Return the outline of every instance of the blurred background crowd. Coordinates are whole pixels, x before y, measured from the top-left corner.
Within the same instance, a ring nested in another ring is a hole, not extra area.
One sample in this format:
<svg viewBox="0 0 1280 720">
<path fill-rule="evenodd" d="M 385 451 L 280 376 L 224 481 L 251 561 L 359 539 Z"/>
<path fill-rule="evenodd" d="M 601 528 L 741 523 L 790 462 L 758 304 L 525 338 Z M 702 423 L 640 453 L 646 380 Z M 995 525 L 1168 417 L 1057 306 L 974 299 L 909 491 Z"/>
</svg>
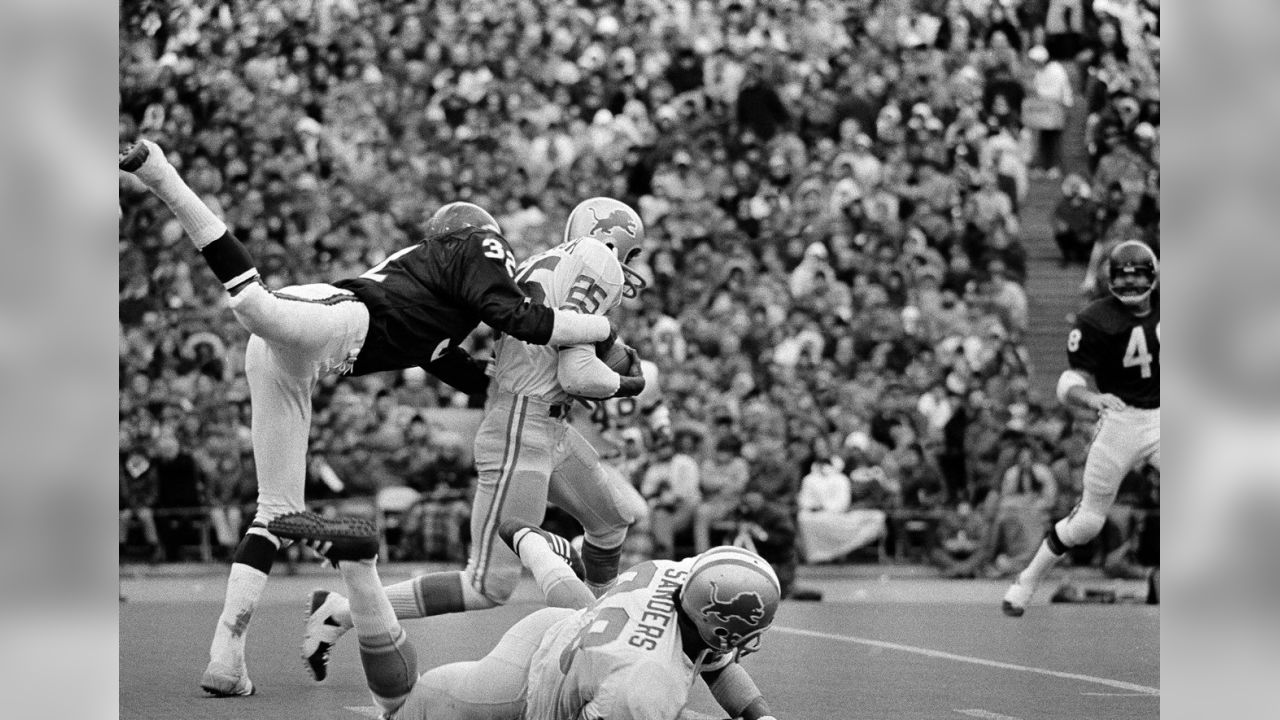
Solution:
<svg viewBox="0 0 1280 720">
<path fill-rule="evenodd" d="M 1091 423 L 1060 407 L 1043 381 L 1063 367 L 1034 367 L 1026 347 L 1036 247 L 1054 248 L 1054 267 L 1078 274 L 1082 301 L 1102 293 L 1099 256 L 1120 239 L 1140 238 L 1159 248 L 1159 4 L 1153 0 L 578 0 L 407 0 L 122 0 L 119 139 L 151 137 L 255 256 L 270 288 L 357 275 L 409 242 L 416 223 L 443 203 L 463 198 L 492 211 L 520 259 L 559 242 L 568 210 L 583 198 L 609 194 L 637 207 L 646 224 L 645 293 L 616 312 L 621 335 L 659 366 L 676 437 L 641 437 L 618 461 L 640 489 L 663 472 L 685 478 L 684 499 L 650 493 L 666 537 L 636 546 L 637 553 L 701 545 L 707 531 L 754 544 L 775 562 L 927 560 L 949 576 L 999 576 L 1025 564 L 1051 519 L 1064 515 L 1077 500 Z M 120 393 L 121 543 L 148 557 L 176 559 L 194 523 L 214 557 L 234 547 L 254 486 L 243 357 L 246 336 L 165 206 L 122 177 L 120 240 Z M 322 502 L 400 495 L 396 556 L 457 561 L 465 555 L 471 436 L 432 417 L 481 405 L 416 370 L 401 374 L 324 380 L 316 399 L 307 498 Z M 1155 560 L 1147 511 L 1158 503 L 1152 473 L 1135 473 L 1123 489 L 1108 531 L 1076 559 L 1123 575 Z M 492 341 L 481 331 L 470 342 L 481 355 Z M 715 510 L 682 514 L 681 502 Z"/>
</svg>

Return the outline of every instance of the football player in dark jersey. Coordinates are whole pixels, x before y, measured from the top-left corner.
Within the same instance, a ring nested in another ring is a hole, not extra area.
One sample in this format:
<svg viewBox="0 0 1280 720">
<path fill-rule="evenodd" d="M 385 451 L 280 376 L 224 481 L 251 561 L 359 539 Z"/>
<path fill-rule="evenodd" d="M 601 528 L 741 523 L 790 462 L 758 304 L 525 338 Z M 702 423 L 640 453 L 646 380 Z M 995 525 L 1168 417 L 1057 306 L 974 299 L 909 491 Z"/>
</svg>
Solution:
<svg viewBox="0 0 1280 720">
<path fill-rule="evenodd" d="M 1021 616 L 1038 583 L 1069 548 L 1087 543 L 1100 532 L 1122 480 L 1130 470 L 1147 462 L 1159 468 L 1160 404 L 1160 307 L 1156 287 L 1158 280 L 1158 259 L 1148 246 L 1138 241 L 1125 241 L 1113 248 L 1108 257 L 1109 296 L 1086 305 L 1067 337 L 1068 369 L 1061 375 L 1056 394 L 1067 405 L 1098 412 L 1099 420 L 1084 468 L 1082 499 L 1070 514 L 1051 527 L 1033 559 L 1004 595 L 1002 606 L 1005 615 Z"/>
<path fill-rule="evenodd" d="M 266 288 L 248 251 L 184 181 L 156 143 L 142 139 L 119 157 L 119 169 L 130 172 L 167 204 L 229 295 L 232 312 L 251 334 L 246 351 L 245 367 L 252 403 L 251 433 L 258 478 L 258 509 L 254 521 L 235 551 L 223 610 L 216 627 L 201 687 L 216 697 L 253 694 L 244 656 L 246 629 L 281 542 L 266 529 L 272 517 L 304 509 L 305 466 L 311 419 L 311 395 L 320 377 L 329 373 L 360 374 L 420 366 L 469 395 L 484 390 L 488 383 L 482 365 L 457 346 L 482 321 L 502 332 L 533 344 L 560 346 L 603 341 L 613 333 L 606 317 L 559 310 L 529 301 L 513 280 L 516 261 L 494 218 L 471 203 L 453 203 L 440 208 L 425 224 L 423 241 L 402 249 L 357 278 L 271 290 Z"/>
</svg>

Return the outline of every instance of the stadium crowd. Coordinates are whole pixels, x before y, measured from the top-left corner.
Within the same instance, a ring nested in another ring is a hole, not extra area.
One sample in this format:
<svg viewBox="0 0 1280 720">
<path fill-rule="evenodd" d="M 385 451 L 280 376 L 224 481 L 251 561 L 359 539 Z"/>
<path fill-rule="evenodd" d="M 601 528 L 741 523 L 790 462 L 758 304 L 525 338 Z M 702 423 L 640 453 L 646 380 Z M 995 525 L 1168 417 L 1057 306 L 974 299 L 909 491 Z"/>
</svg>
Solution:
<svg viewBox="0 0 1280 720">
<path fill-rule="evenodd" d="M 1088 168 L 1067 175 L 1052 226 L 1065 262 L 1090 262 L 1082 290 L 1097 293 L 1097 248 L 1138 233 L 1158 245 L 1158 28 L 1147 0 L 648 1 L 555 3 L 536 0 L 357 2 L 350 0 L 125 0 L 121 15 L 120 140 L 152 137 L 256 257 L 269 287 L 356 276 L 411 240 L 414 223 L 443 203 L 463 198 L 493 211 L 520 259 L 558 242 L 568 209 L 586 196 L 613 195 L 637 208 L 646 222 L 648 290 L 621 310 L 620 334 L 658 365 L 678 437 L 629 460 L 638 487 L 650 466 L 687 454 L 715 494 L 729 458 L 747 464 L 746 483 L 731 487 L 721 516 L 783 555 L 799 540 L 802 561 L 838 560 L 866 541 L 900 552 L 918 542 L 948 575 L 1006 574 L 1077 497 L 1088 426 L 1033 390 L 1026 346 L 1028 257 L 1022 212 L 1033 179 L 1062 177 L 1065 119 L 1077 102 L 1087 105 Z M 184 508 L 204 508 L 222 553 L 234 546 L 254 484 L 243 361 L 245 334 L 226 310 L 216 279 L 191 265 L 180 227 L 159 203 L 122 177 L 120 240 L 120 445 L 122 532 L 139 529 L 157 557 L 174 554 Z M 367 497 L 386 487 L 407 486 L 431 497 L 432 520 L 410 523 L 405 557 L 463 558 L 470 437 L 430 427 L 430 409 L 480 406 L 417 370 L 401 374 L 324 380 L 316 400 L 308 499 Z M 841 517 L 855 514 L 865 541 L 841 546 Z M 1131 505 L 1151 502 L 1140 482 Z M 492 339 L 479 334 L 472 347 L 482 354 Z"/>
</svg>

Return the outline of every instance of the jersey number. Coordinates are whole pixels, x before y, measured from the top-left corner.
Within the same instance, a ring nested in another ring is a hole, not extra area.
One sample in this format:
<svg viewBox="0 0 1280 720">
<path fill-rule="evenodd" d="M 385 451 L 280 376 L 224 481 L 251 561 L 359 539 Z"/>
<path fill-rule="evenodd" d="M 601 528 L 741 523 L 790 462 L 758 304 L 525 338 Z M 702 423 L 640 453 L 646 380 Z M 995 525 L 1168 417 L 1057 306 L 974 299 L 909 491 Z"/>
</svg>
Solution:
<svg viewBox="0 0 1280 720">
<path fill-rule="evenodd" d="M 1082 335 L 1081 331 L 1077 328 L 1071 330 L 1069 334 L 1067 343 L 1068 351 L 1073 353 L 1078 351 Z"/>
<path fill-rule="evenodd" d="M 362 274 L 361 278 L 369 279 L 381 283 L 386 279 L 387 275 L 383 273 L 389 263 L 421 247 L 421 244 L 402 248 L 389 256 L 369 270 Z"/>
<path fill-rule="evenodd" d="M 1152 377 L 1152 366 L 1154 357 L 1149 351 L 1143 327 L 1137 326 L 1132 330 L 1125 353 L 1123 361 L 1124 368 L 1139 367 L 1142 378 L 1146 379 Z"/>
<path fill-rule="evenodd" d="M 608 292 L 594 281 L 589 275 L 582 274 L 577 277 L 569 290 L 564 307 L 577 310 L 584 314 L 594 314 L 600 307 Z"/>
<path fill-rule="evenodd" d="M 580 649 L 605 645 L 617 639 L 630 618 L 625 609 L 618 607 L 603 608 L 591 622 L 581 629 L 570 644 L 561 654 L 559 664 L 562 673 L 567 674 L 572 664 L 574 656 Z"/>
<path fill-rule="evenodd" d="M 488 237 L 483 240 L 484 254 L 485 257 L 494 259 L 502 262 L 509 276 L 514 278 L 516 267 L 514 256 L 502 244 L 499 240 L 493 237 Z"/>
</svg>

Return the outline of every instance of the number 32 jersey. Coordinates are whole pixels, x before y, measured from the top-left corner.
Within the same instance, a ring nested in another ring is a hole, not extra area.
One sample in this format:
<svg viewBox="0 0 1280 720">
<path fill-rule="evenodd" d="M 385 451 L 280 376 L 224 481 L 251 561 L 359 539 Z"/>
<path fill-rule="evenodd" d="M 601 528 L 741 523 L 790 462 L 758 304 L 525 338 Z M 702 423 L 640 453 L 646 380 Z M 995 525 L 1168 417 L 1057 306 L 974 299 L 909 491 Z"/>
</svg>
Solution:
<svg viewBox="0 0 1280 720">
<path fill-rule="evenodd" d="M 1160 408 L 1160 308 L 1158 296 L 1152 296 L 1151 313 L 1138 318 L 1119 299 L 1108 297 L 1092 302 L 1079 314 L 1075 325 L 1068 335 L 1068 362 L 1071 368 L 1088 372 L 1094 377 L 1100 392 L 1113 394 L 1132 407 L 1143 409 Z"/>
<path fill-rule="evenodd" d="M 482 320 L 498 330 L 539 344 L 550 340 L 555 315 L 550 307 L 529 302 L 514 281 L 515 262 L 505 238 L 491 230 L 467 229 L 401 249 L 359 277 L 337 281 L 332 285 L 352 291 L 370 310 L 369 330 L 352 372 L 357 375 L 429 364 L 450 346 L 460 343 Z"/>
<path fill-rule="evenodd" d="M 532 659 L 529 674 L 525 720 L 676 720 L 685 704 L 694 680 L 695 665 L 683 652 L 673 595 L 683 584 L 695 558 L 678 561 L 659 560 L 640 563 L 619 575 L 617 584 L 596 603 L 565 618 L 549 629 Z M 732 655 L 720 655 L 698 669 L 704 671 L 722 668 L 732 660 Z"/>
</svg>

